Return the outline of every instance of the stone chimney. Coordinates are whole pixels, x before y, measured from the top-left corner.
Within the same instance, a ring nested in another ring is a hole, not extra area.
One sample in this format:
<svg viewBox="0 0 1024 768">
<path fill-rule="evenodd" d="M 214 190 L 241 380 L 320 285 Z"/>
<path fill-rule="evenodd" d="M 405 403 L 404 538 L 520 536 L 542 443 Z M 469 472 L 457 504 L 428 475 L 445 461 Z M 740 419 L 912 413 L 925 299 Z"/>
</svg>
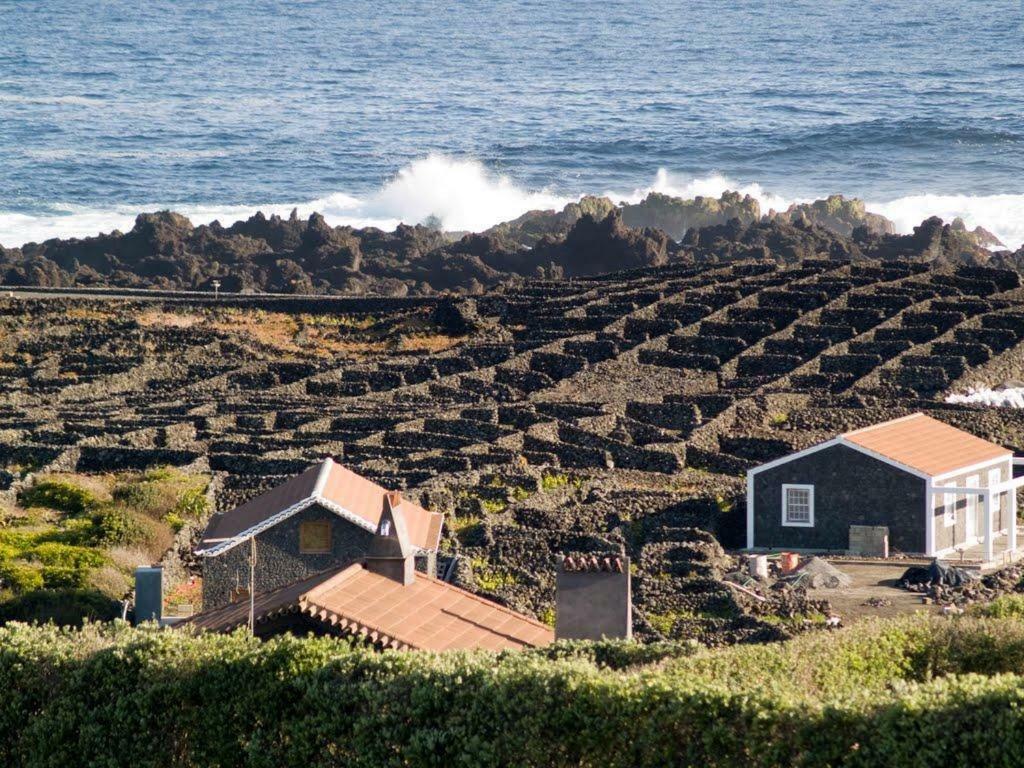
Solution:
<svg viewBox="0 0 1024 768">
<path fill-rule="evenodd" d="M 135 575 L 135 623 L 138 624 L 149 621 L 155 621 L 159 624 L 162 620 L 163 596 L 162 565 L 149 567 L 141 566 L 136 568 Z"/>
<path fill-rule="evenodd" d="M 557 574 L 555 639 L 571 639 L 594 640 L 632 637 L 631 583 L 628 557 L 617 555 L 584 555 L 560 556 Z"/>
<path fill-rule="evenodd" d="M 402 499 L 401 494 L 394 492 L 387 492 L 384 497 L 382 514 L 365 564 L 369 571 L 386 577 L 407 586 L 413 583 L 415 570 L 414 551 L 408 540 L 406 525 L 401 511 Z"/>
</svg>

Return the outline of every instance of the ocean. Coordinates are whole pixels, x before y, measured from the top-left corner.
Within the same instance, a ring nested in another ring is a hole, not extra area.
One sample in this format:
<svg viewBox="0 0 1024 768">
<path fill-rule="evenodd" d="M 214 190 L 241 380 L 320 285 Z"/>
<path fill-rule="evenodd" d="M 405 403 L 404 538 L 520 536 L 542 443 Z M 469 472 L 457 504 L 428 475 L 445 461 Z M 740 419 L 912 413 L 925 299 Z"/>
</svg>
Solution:
<svg viewBox="0 0 1024 768">
<path fill-rule="evenodd" d="M 0 243 L 8 245 L 129 228 L 137 212 L 171 207 L 199 222 L 232 221 L 255 212 L 322 211 L 331 223 L 390 227 L 438 216 L 446 228 L 479 230 L 533 208 L 559 207 L 585 193 L 635 201 L 652 189 L 688 197 L 734 189 L 756 195 L 767 209 L 837 193 L 861 197 L 905 232 L 931 214 L 986 227 L 1014 249 L 1024 244 L 1024 10 L 1020 1 L 974 3 L 925 1 L 647 2 L 560 3 L 531 0 L 420 1 L 246 0 L 81 3 L 76 0 L 0 0 Z"/>
</svg>

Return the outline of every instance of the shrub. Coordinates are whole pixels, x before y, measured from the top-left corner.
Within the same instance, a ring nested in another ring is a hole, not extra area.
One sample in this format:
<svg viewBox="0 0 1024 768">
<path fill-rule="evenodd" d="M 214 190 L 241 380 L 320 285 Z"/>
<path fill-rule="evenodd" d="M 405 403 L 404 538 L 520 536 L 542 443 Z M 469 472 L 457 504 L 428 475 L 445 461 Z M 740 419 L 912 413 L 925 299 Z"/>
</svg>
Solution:
<svg viewBox="0 0 1024 768">
<path fill-rule="evenodd" d="M 94 549 L 55 542 L 45 542 L 39 544 L 29 551 L 29 556 L 47 566 L 71 568 L 75 569 L 97 567 L 105 562 L 104 556 Z"/>
<path fill-rule="evenodd" d="M 1 765 L 208 766 L 399 766 L 403 765 L 628 766 L 849 766 L 1016 765 L 1024 743 L 1019 712 L 1024 701 L 1024 676 L 1020 676 L 1024 627 L 1013 621 L 910 618 L 799 638 L 789 643 L 708 651 L 675 644 L 646 647 L 625 643 L 565 644 L 525 652 L 420 654 L 383 652 L 329 638 L 280 638 L 262 644 L 242 633 L 193 637 L 185 633 L 91 625 L 77 631 L 15 625 L 0 629 L 0 759 Z M 949 670 L 937 677 L 927 659 L 945 659 Z M 960 651 L 984 645 L 985 669 L 975 667 L 981 657 Z"/>
<path fill-rule="evenodd" d="M 86 621 L 111 621 L 121 613 L 119 604 L 107 596 L 93 590 L 65 590 L 35 589 L 11 600 L 0 603 L 0 626 L 12 621 L 41 623 L 52 622 L 59 626 L 81 626 Z M 0 686 L 4 683 L 4 660 L 0 658 Z M 2 703 L 0 704 L 0 733 L 3 729 Z M 3 751 L 0 747 L 0 765 L 9 765 L 3 761 Z M 4 651 L 0 650 L 1 658 Z"/>
<path fill-rule="evenodd" d="M 105 545 L 131 545 L 141 543 L 146 539 L 146 531 L 137 518 L 126 510 L 113 506 L 106 506 L 92 516 L 92 523 L 95 530 L 95 535 L 98 542 Z"/>
<path fill-rule="evenodd" d="M 989 603 L 985 604 L 980 603 L 970 606 L 969 611 L 971 615 L 982 617 L 1024 619 L 1024 594 L 1006 594 L 998 597 Z"/>
<path fill-rule="evenodd" d="M 88 491 L 67 482 L 55 480 L 40 482 L 20 492 L 18 499 L 20 504 L 25 507 L 32 507 L 37 506 L 49 508 L 75 515 L 82 515 L 94 508 L 98 503 L 96 497 Z"/>
<path fill-rule="evenodd" d="M 105 565 L 90 571 L 86 580 L 86 586 L 110 598 L 119 600 L 131 591 L 132 586 L 128 578 L 120 571 L 111 565 Z"/>
<path fill-rule="evenodd" d="M 9 561 L 0 561 L 0 588 L 9 589 L 16 594 L 21 594 L 43 587 L 43 577 L 40 571 L 28 565 Z"/>
<path fill-rule="evenodd" d="M 204 488 L 195 487 L 187 490 L 180 496 L 174 508 L 173 513 L 181 519 L 194 521 L 202 519 L 208 513 L 208 502 L 206 497 Z"/>
<path fill-rule="evenodd" d="M 85 585 L 88 573 L 87 569 L 59 566 L 44 566 L 42 572 L 43 586 L 49 589 L 79 589 Z"/>
</svg>

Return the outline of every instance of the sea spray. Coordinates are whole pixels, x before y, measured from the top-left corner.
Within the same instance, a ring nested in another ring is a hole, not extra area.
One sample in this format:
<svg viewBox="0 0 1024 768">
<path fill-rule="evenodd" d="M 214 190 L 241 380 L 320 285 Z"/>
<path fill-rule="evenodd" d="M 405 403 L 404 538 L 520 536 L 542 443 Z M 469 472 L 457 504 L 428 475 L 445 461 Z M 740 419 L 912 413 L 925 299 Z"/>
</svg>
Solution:
<svg viewBox="0 0 1024 768">
<path fill-rule="evenodd" d="M 186 215 L 195 224 L 207 224 L 217 219 L 225 226 L 259 212 L 288 216 L 294 209 L 303 218 L 320 211 L 330 224 L 393 230 L 399 223 L 415 224 L 433 221 L 449 231 L 479 231 L 537 209 L 559 209 L 594 190 L 555 191 L 553 186 L 531 191 L 508 176 L 495 173 L 477 160 L 432 154 L 404 166 L 375 192 L 361 197 L 337 191 L 309 201 L 243 204 L 238 205 L 145 203 L 101 209 L 59 204 L 49 205 L 47 213 L 33 214 L 0 211 L 0 244 L 10 247 L 55 238 L 85 237 L 108 231 L 130 229 L 137 213 L 169 208 Z M 948 222 L 959 216 L 969 229 L 980 226 L 994 233 L 1008 249 L 1024 246 L 1024 194 L 979 196 L 922 194 L 866 204 L 869 210 L 892 219 L 898 233 L 907 234 L 924 219 L 936 214 Z M 652 192 L 688 199 L 700 196 L 719 198 L 727 190 L 756 198 L 763 213 L 826 197 L 832 190 L 823 190 L 819 196 L 792 199 L 766 190 L 761 184 L 736 180 L 718 172 L 696 177 L 687 177 L 659 168 L 650 183 L 626 191 L 606 190 L 600 193 L 616 202 L 638 202 Z"/>
</svg>

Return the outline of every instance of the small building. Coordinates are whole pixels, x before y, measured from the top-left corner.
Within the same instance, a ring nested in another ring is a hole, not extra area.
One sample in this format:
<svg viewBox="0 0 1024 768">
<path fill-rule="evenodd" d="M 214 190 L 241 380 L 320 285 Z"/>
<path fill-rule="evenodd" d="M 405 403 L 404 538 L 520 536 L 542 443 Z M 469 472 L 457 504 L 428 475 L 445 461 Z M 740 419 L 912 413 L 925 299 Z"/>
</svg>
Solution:
<svg viewBox="0 0 1024 768">
<path fill-rule="evenodd" d="M 1024 484 L 1024 477 L 1014 478 L 1014 466 L 1021 463 L 1010 450 L 920 413 L 914 414 L 846 433 L 822 443 L 753 468 L 747 472 L 747 548 L 751 550 L 779 550 L 838 551 L 855 550 L 850 540 L 866 529 L 884 532 L 889 546 L 902 553 L 941 556 L 979 544 L 985 561 L 992 561 L 999 538 L 1004 552 L 1016 553 L 1017 488 Z"/>
<path fill-rule="evenodd" d="M 256 595 L 271 592 L 337 568 L 343 568 L 367 557 L 386 504 L 400 511 L 407 527 L 408 541 L 417 570 L 433 575 L 444 515 L 429 511 L 328 459 L 231 511 L 213 515 L 195 553 L 202 557 L 203 607 L 209 609 L 248 599 L 251 587 Z"/>
<path fill-rule="evenodd" d="M 272 591 L 203 612 L 192 617 L 186 624 L 203 631 L 225 632 L 252 624 L 254 635 L 262 637 L 291 633 L 358 637 L 380 649 L 441 651 L 459 649 L 507 650 L 548 645 L 555 639 L 551 627 L 415 569 L 415 553 L 401 506 L 386 501 L 367 556 L 355 563 L 315 574 Z"/>
</svg>

